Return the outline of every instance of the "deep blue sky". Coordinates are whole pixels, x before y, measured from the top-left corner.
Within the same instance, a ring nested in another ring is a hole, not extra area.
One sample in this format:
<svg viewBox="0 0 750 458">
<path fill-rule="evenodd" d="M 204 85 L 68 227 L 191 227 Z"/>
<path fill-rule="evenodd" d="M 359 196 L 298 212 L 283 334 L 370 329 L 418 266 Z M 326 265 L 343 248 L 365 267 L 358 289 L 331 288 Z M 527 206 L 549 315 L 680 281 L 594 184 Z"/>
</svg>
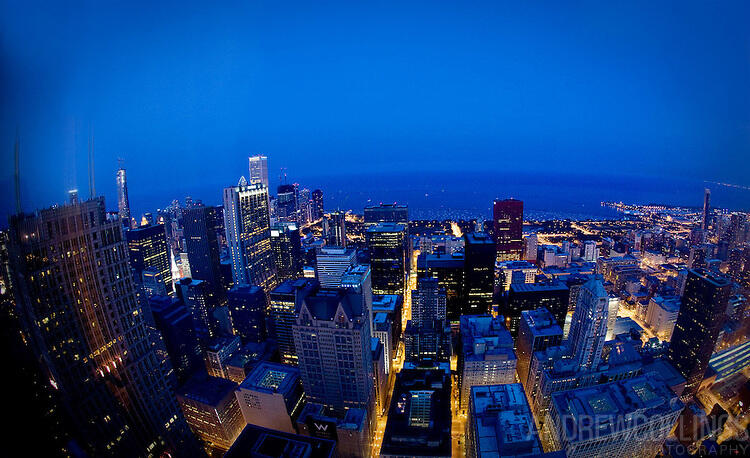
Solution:
<svg viewBox="0 0 750 458">
<path fill-rule="evenodd" d="M 76 185 L 86 193 L 86 140 L 91 125 L 95 134 L 97 190 L 113 205 L 116 158 L 123 157 L 130 175 L 131 195 L 163 194 L 163 202 L 189 194 L 212 202 L 220 196 L 195 195 L 196 185 L 233 183 L 247 170 L 246 155 L 260 150 L 270 156 L 273 176 L 283 165 L 292 177 L 315 187 L 316 177 L 359 171 L 533 171 L 677 176 L 750 185 L 750 2 L 596 2 L 561 5 L 566 2 L 409 3 L 351 5 L 358 2 L 254 2 L 213 8 L 180 2 L 158 6 L 128 2 L 60 2 L 54 5 L 3 0 L 0 12 L 1 62 L 0 122 L 2 214 L 7 211 L 12 199 L 12 152 L 16 126 L 21 130 L 23 202 L 27 209 L 62 201 L 65 190 Z"/>
</svg>

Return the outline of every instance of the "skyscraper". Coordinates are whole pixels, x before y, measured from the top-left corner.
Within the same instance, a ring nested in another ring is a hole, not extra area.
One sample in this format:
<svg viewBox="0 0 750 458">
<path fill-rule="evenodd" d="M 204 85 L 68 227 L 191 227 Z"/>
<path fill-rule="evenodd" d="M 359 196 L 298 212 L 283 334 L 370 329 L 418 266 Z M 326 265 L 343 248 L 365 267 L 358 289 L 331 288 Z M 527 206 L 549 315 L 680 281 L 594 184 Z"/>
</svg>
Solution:
<svg viewBox="0 0 750 458">
<path fill-rule="evenodd" d="M 367 228 L 380 223 L 398 223 L 408 225 L 409 220 L 408 209 L 408 205 L 400 205 L 395 203 L 391 204 L 384 204 L 382 203 L 378 205 L 368 206 L 364 208 L 364 221 Z"/>
<path fill-rule="evenodd" d="M 151 340 L 129 270 L 127 248 L 119 219 L 106 219 L 104 198 L 95 198 L 82 203 L 49 208 L 32 215 L 18 215 L 11 218 L 9 251 L 17 306 L 26 336 L 49 383 L 53 386 L 63 408 L 72 420 L 67 426 L 79 446 L 90 456 L 113 455 L 139 456 L 159 453 L 163 443 L 173 453 L 190 454 L 190 436 L 156 352 L 160 344 Z"/>
<path fill-rule="evenodd" d="M 221 281 L 219 247 L 217 237 L 217 229 L 216 213 L 213 208 L 200 205 L 184 209 L 182 221 L 185 246 L 189 261 L 192 278 L 205 281 L 209 286 L 213 295 L 223 296 Z"/>
<path fill-rule="evenodd" d="M 585 283 L 580 290 L 576 307 L 573 315 L 569 339 L 569 345 L 578 367 L 583 370 L 594 370 L 599 366 L 607 330 L 609 303 L 609 297 L 600 279 L 594 278 Z"/>
<path fill-rule="evenodd" d="M 495 245 L 486 233 L 468 233 L 464 235 L 465 244 L 464 277 L 464 308 L 460 314 L 474 315 L 488 313 L 492 304 L 494 281 L 495 251 Z"/>
<path fill-rule="evenodd" d="M 563 337 L 563 329 L 558 325 L 557 321 L 551 313 L 545 308 L 539 308 L 534 310 L 526 310 L 521 312 L 521 317 L 519 329 L 519 333 L 516 345 L 518 361 L 517 368 L 518 377 L 521 384 L 523 384 L 527 394 L 531 392 L 532 385 L 528 383 L 531 362 L 535 352 L 544 350 L 550 347 L 560 345 Z"/>
<path fill-rule="evenodd" d="M 460 375 L 460 404 L 463 409 L 468 409 L 470 398 L 471 388 L 477 386 L 514 383 L 516 375 L 517 358 L 513 349 L 513 339 L 505 327 L 501 316 L 495 317 L 487 315 L 461 315 L 460 327 L 461 347 L 458 357 L 458 371 Z"/>
<path fill-rule="evenodd" d="M 347 246 L 346 228 L 346 214 L 341 211 L 330 212 L 328 225 L 327 244 L 332 246 L 345 247 Z"/>
<path fill-rule="evenodd" d="M 317 280 L 301 278 L 296 280 L 288 280 L 282 283 L 270 292 L 270 306 L 268 312 L 269 323 L 271 327 L 272 334 L 278 345 L 281 362 L 285 364 L 296 365 L 298 361 L 298 354 L 295 348 L 293 329 L 301 303 L 305 297 L 311 294 L 319 288 Z"/>
<path fill-rule="evenodd" d="M 674 329 L 668 352 L 668 359 L 672 364 L 687 380 L 682 396 L 687 397 L 696 392 L 705 373 L 718 336 L 725 319 L 728 301 L 731 294 L 731 282 L 718 274 L 701 269 L 689 271 L 680 309 Z"/>
<path fill-rule="evenodd" d="M 268 188 L 261 184 L 248 185 L 243 177 L 237 186 L 224 188 L 224 220 L 227 242 L 232 260 L 232 272 L 235 285 L 258 285 L 268 291 L 275 280 L 275 271 L 272 254 L 270 236 L 270 225 L 268 201 Z"/>
<path fill-rule="evenodd" d="M 243 343 L 254 342 L 263 342 L 266 336 L 265 315 L 267 307 L 267 299 L 266 295 L 262 289 L 256 286 L 240 285 L 242 286 L 236 286 L 227 292 L 227 305 L 231 319 L 233 332 L 242 338 Z"/>
<path fill-rule="evenodd" d="M 129 230 L 125 234 L 127 239 L 130 258 L 130 264 L 134 271 L 136 281 L 140 282 L 144 270 L 148 268 L 154 268 L 160 275 L 164 283 L 167 293 L 173 295 L 172 273 L 168 247 L 166 239 L 165 226 L 160 224 L 159 225 L 147 226 Z"/>
<path fill-rule="evenodd" d="M 277 212 L 276 216 L 279 222 L 288 222 L 297 223 L 297 212 L 296 191 L 294 185 L 288 184 L 283 184 L 277 187 Z"/>
<path fill-rule="evenodd" d="M 523 201 L 512 199 L 506 199 L 504 200 L 495 200 L 493 208 L 493 229 L 494 237 L 496 242 L 497 256 L 497 261 L 521 260 L 523 253 L 523 241 L 522 237 L 523 229 Z"/>
<path fill-rule="evenodd" d="M 372 273 L 373 294 L 403 294 L 405 289 L 405 271 L 407 259 L 406 226 L 402 224 L 390 223 L 379 223 L 369 228 L 366 233 L 366 242 Z"/>
<path fill-rule="evenodd" d="M 704 198 L 702 215 L 701 228 L 704 232 L 708 231 L 710 224 L 710 201 L 711 191 L 707 187 L 704 191 Z"/>
<path fill-rule="evenodd" d="M 320 249 L 316 257 L 316 272 L 317 278 L 322 287 L 329 288 L 340 287 L 343 274 L 352 266 L 356 264 L 357 252 L 354 248 L 332 247 L 325 247 Z"/>
<path fill-rule="evenodd" d="M 404 333 L 405 349 L 405 359 L 410 362 L 427 363 L 445 362 L 449 360 L 451 352 L 450 343 L 450 327 L 446 324 L 447 310 L 447 301 L 445 291 L 439 284 L 436 278 L 423 278 L 418 280 L 418 289 L 411 292 L 413 301 L 411 318 L 408 322 Z"/>
<path fill-rule="evenodd" d="M 268 188 L 270 184 L 268 176 L 268 161 L 267 156 L 258 154 L 249 157 L 249 171 L 250 183 L 251 185 L 260 184 Z"/>
<path fill-rule="evenodd" d="M 321 289 L 303 298 L 293 329 L 296 352 L 307 399 L 311 402 L 322 404 L 341 414 L 348 408 L 356 408 L 365 409 L 370 417 L 374 401 L 373 370 L 371 348 L 371 335 L 369 327 L 369 311 L 365 308 L 360 296 L 343 288 L 336 289 Z"/>
<path fill-rule="evenodd" d="M 277 275 L 277 282 L 295 279 L 301 276 L 302 264 L 302 251 L 300 233 L 297 223 L 276 223 L 271 228 L 271 244 Z"/>
<path fill-rule="evenodd" d="M 322 218 L 324 214 L 324 210 L 323 191 L 319 189 L 316 189 L 312 192 L 311 197 L 313 209 L 312 214 L 313 220 L 316 220 Z"/>
<path fill-rule="evenodd" d="M 131 226 L 131 218 L 127 184 L 126 169 L 122 168 L 118 169 L 116 176 L 116 181 L 118 200 L 118 205 L 119 215 L 125 227 L 130 228 Z"/>
</svg>

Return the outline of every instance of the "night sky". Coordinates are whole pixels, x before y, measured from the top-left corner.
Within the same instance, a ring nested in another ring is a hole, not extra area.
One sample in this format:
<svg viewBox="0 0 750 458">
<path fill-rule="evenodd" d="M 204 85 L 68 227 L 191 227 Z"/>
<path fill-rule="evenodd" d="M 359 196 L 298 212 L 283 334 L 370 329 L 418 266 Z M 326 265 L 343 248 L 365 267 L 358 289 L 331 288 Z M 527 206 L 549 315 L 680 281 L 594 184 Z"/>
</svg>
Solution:
<svg viewBox="0 0 750 458">
<path fill-rule="evenodd" d="M 681 176 L 750 186 L 750 2 L 597 2 L 560 5 L 568 2 L 409 3 L 383 3 L 366 7 L 344 2 L 254 2 L 213 8 L 181 2 L 159 6 L 135 2 L 58 2 L 54 5 L 25 1 L 2 0 L 0 14 L 1 60 L 0 73 L 1 215 L 13 208 L 13 145 L 17 127 L 21 134 L 23 203 L 27 210 L 65 200 L 65 190 L 76 186 L 87 194 L 86 144 L 91 129 L 95 136 L 97 189 L 114 207 L 114 177 L 118 157 L 124 159 L 130 178 L 131 195 L 163 193 L 165 202 L 192 192 L 194 184 L 216 183 L 217 191 L 247 173 L 247 154 L 260 151 L 269 155 L 272 176 L 285 166 L 290 176 L 301 181 L 364 170 L 369 172 L 524 171 L 538 170 L 621 175 Z"/>
</svg>

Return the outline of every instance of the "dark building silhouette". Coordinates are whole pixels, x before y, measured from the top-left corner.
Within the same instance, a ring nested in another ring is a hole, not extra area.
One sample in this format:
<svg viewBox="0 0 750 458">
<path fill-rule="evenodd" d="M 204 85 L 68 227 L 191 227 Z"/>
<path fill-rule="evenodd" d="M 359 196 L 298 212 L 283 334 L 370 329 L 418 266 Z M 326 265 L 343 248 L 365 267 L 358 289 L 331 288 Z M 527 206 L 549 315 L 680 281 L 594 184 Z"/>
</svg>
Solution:
<svg viewBox="0 0 750 458">
<path fill-rule="evenodd" d="M 447 320 L 450 322 L 458 322 L 466 304 L 464 296 L 465 286 L 465 260 L 462 253 L 457 253 L 453 254 L 420 254 L 417 264 L 418 278 L 435 278 L 442 289 L 444 289 L 447 301 Z"/>
<path fill-rule="evenodd" d="M 407 257 L 407 233 L 405 224 L 385 223 L 378 223 L 368 229 L 365 235 L 367 250 L 372 271 L 372 284 L 373 294 L 404 294 Z"/>
<path fill-rule="evenodd" d="M 152 296 L 148 301 L 156 328 L 161 335 L 174 371 L 179 384 L 186 382 L 194 373 L 203 367 L 202 350 L 194 332 L 192 316 L 182 302 L 177 299 L 166 296 Z"/>
<path fill-rule="evenodd" d="M 523 256 L 523 251 L 524 247 L 522 235 L 523 231 L 523 201 L 512 199 L 506 199 L 504 200 L 495 200 L 493 208 L 493 234 L 496 242 L 497 256 L 497 261 L 521 260 Z"/>
<path fill-rule="evenodd" d="M 277 217 L 280 222 L 297 222 L 297 215 L 296 190 L 293 184 L 283 184 L 277 187 Z"/>
<path fill-rule="evenodd" d="M 276 268 L 277 276 L 276 282 L 295 279 L 301 276 L 302 266 L 302 252 L 300 232 L 297 223 L 277 223 L 271 227 L 271 247 Z"/>
<path fill-rule="evenodd" d="M 345 212 L 341 211 L 330 212 L 327 227 L 328 231 L 327 236 L 327 245 L 341 247 L 346 247 L 347 245 Z"/>
<path fill-rule="evenodd" d="M 254 286 L 236 286 L 227 292 L 227 303 L 234 333 L 240 336 L 243 343 L 254 342 L 259 343 L 264 341 L 266 337 L 265 314 L 267 306 L 267 298 L 265 293 L 260 287 Z"/>
<path fill-rule="evenodd" d="M 152 226 L 144 226 L 126 231 L 127 240 L 130 259 L 130 265 L 134 272 L 134 279 L 141 284 L 141 277 L 144 270 L 150 267 L 156 269 L 163 281 L 168 295 L 173 293 L 171 264 L 164 225 L 154 225 Z"/>
<path fill-rule="evenodd" d="M 703 269 L 689 271 L 679 313 L 672 336 L 668 352 L 669 361 L 687 381 L 682 396 L 687 397 L 695 394 L 705 374 L 720 331 L 724 323 L 728 301 L 731 294 L 731 282 L 723 276 Z"/>
<path fill-rule="evenodd" d="M 217 213 L 214 207 L 195 206 L 190 208 L 183 209 L 183 215 L 182 222 L 185 245 L 189 260 L 191 277 L 206 282 L 211 290 L 212 300 L 218 304 L 223 292 L 221 281 L 219 244 L 217 239 L 218 225 L 216 219 Z"/>
<path fill-rule="evenodd" d="M 522 312 L 526 310 L 532 310 L 542 307 L 546 308 L 556 320 L 560 328 L 564 327 L 565 320 L 569 305 L 569 289 L 564 283 L 557 281 L 552 282 L 528 284 L 524 283 L 511 284 L 507 297 L 500 304 L 498 312 L 506 318 L 506 326 L 515 339 L 518 335 L 520 317 Z"/>
<path fill-rule="evenodd" d="M 368 206 L 364 208 L 364 221 L 366 228 L 381 223 L 399 223 L 408 224 L 409 220 L 408 209 L 408 205 L 400 205 L 395 203 L 391 204 L 383 204 Z"/>
<path fill-rule="evenodd" d="M 489 312 L 492 304 L 494 285 L 494 273 L 496 253 L 495 244 L 486 233 L 474 233 L 464 234 L 465 247 L 464 252 L 464 305 L 461 314 L 466 315 L 484 314 Z"/>
<path fill-rule="evenodd" d="M 190 455 L 195 444 L 170 388 L 171 383 L 156 353 L 164 345 L 151 339 L 130 271 L 121 220 L 106 218 L 104 198 L 96 198 L 85 202 L 49 208 L 32 215 L 18 215 L 11 218 L 9 251 L 16 303 L 24 334 L 28 339 L 47 383 L 54 387 L 62 411 L 71 418 L 66 427 L 80 449 L 72 454 L 86 453 L 91 456 L 142 456 L 169 451 L 173 454 Z"/>
<path fill-rule="evenodd" d="M 313 207 L 312 212 L 313 219 L 315 220 L 319 219 L 323 217 L 324 211 L 323 190 L 317 189 L 311 192 L 311 198 Z"/>
</svg>

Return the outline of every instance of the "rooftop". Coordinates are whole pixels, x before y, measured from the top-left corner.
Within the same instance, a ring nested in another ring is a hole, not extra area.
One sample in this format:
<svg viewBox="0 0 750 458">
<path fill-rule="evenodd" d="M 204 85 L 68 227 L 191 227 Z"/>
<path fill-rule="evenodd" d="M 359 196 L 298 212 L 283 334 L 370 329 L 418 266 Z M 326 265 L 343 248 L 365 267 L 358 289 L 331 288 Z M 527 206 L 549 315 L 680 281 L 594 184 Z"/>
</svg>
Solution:
<svg viewBox="0 0 750 458">
<path fill-rule="evenodd" d="M 659 376 L 652 373 L 633 378 L 574 390 L 558 392 L 552 395 L 552 406 L 559 418 L 566 418 L 563 434 L 566 442 L 576 442 L 588 439 L 594 431 L 600 436 L 614 433 L 623 429 L 632 428 L 656 415 L 663 415 L 680 411 L 683 407 L 677 396 Z"/>
<path fill-rule="evenodd" d="M 513 350 L 513 340 L 511 335 L 504 325 L 502 316 L 494 317 L 487 315 L 462 315 L 460 321 L 460 330 L 462 341 L 462 350 L 465 360 L 517 359 Z"/>
<path fill-rule="evenodd" d="M 198 376 L 192 378 L 182 387 L 180 395 L 185 398 L 211 406 L 217 406 L 231 393 L 233 393 L 238 384 L 228 379 L 205 376 Z"/>
<path fill-rule="evenodd" d="M 543 307 L 532 310 L 525 310 L 521 312 L 521 321 L 526 323 L 534 336 L 562 335 L 563 331 L 558 324 L 556 320 L 549 310 Z"/>
<path fill-rule="evenodd" d="M 300 378 L 299 370 L 295 367 L 266 361 L 260 361 L 239 386 L 242 389 L 270 393 L 286 393 L 294 389 Z"/>
<path fill-rule="evenodd" d="M 249 456 L 258 457 L 312 458 L 333 458 L 335 449 L 335 442 L 329 440 L 280 432 L 248 424 L 224 456 L 226 458 L 244 458 Z"/>
<path fill-rule="evenodd" d="M 395 232 L 404 232 L 406 228 L 406 224 L 402 223 L 381 222 L 367 229 L 367 232 L 382 232 L 386 233 Z"/>
<path fill-rule="evenodd" d="M 539 455 L 543 452 L 532 414 L 521 384 L 510 384 L 483 386 L 474 386 L 471 390 L 471 397 L 473 417 L 473 426 L 476 439 L 475 443 L 477 456 L 486 457 L 494 457 L 518 455 Z"/>
</svg>

